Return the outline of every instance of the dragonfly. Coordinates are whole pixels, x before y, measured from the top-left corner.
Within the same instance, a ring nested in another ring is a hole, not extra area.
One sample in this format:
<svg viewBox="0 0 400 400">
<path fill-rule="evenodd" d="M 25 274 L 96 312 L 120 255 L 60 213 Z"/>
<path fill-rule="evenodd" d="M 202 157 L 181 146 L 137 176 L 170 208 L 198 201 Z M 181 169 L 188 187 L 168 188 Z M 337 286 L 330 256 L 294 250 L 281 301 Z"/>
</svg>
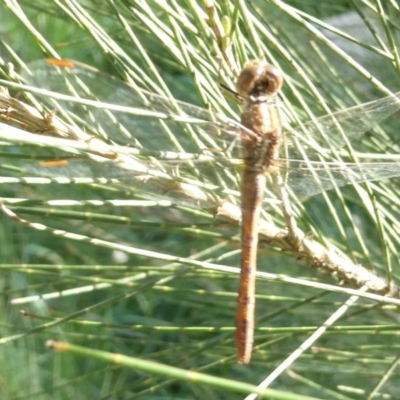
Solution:
<svg viewBox="0 0 400 400">
<path fill-rule="evenodd" d="M 47 59 L 29 64 L 30 73 L 26 78 L 33 86 L 19 86 L 40 97 L 74 128 L 58 137 L 69 144 L 62 147 L 76 150 L 69 139 L 83 141 L 92 152 L 89 160 L 73 160 L 56 168 L 47 168 L 34 161 L 23 163 L 23 170 L 36 175 L 67 177 L 110 178 L 110 183 L 125 181 L 139 188 L 153 179 L 161 178 L 163 183 L 154 179 L 154 191 L 163 196 L 170 197 L 177 187 L 164 185 L 165 181 L 176 182 L 208 190 L 218 198 L 229 196 L 235 200 L 238 192 L 221 183 L 225 179 L 236 183 L 237 176 L 241 177 L 242 243 L 241 273 L 236 321 L 236 341 L 239 363 L 250 363 L 253 343 L 255 302 L 255 273 L 257 261 L 258 227 L 265 191 L 269 194 L 266 176 L 282 170 L 286 175 L 286 186 L 302 200 L 324 191 L 345 185 L 400 176 L 400 162 L 345 163 L 332 156 L 332 149 L 339 149 L 400 109 L 400 93 L 331 114 L 302 125 L 299 132 L 292 130 L 283 137 L 277 95 L 284 81 L 279 69 L 259 60 L 247 62 L 238 78 L 237 85 L 238 95 L 243 99 L 243 111 L 240 119 L 219 112 L 215 112 L 135 87 L 76 61 Z M 194 205 L 197 192 L 180 196 L 180 201 Z M 279 158 L 279 148 L 283 146 L 291 158 Z M 199 177 L 199 181 L 193 182 L 193 174 Z M 322 153 L 329 161 L 319 159 Z M 97 143 L 107 143 L 104 148 Z M 305 154 L 298 149 L 307 149 Z"/>
</svg>

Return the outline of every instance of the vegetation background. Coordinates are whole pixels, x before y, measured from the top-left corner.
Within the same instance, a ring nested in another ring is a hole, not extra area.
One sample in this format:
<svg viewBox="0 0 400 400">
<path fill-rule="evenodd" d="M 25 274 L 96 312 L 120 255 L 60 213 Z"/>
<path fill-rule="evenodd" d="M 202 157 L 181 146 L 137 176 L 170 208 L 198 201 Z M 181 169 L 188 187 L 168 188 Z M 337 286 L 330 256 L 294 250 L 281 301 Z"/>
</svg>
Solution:
<svg viewBox="0 0 400 400">
<path fill-rule="evenodd" d="M 135 198 L 128 186 L 123 190 L 104 185 L 35 185 L 24 180 L 20 170 L 11 171 L 10 166 L 19 167 L 36 155 L 54 157 L 64 154 L 55 144 L 44 149 L 27 142 L 14 143 L 0 136 L 1 177 L 20 177 L 13 183 L 1 181 L 0 194 L 7 206 L 20 217 L 48 228 L 39 230 L 22 224 L 6 215 L 0 214 L 1 322 L 1 399 L 128 399 L 135 398 L 158 399 L 239 399 L 250 393 L 268 375 L 274 392 L 264 393 L 264 398 L 311 398 L 334 399 L 398 398 L 398 315 L 390 298 L 381 296 L 377 302 L 363 297 L 363 291 L 348 304 L 351 294 L 334 277 L 313 268 L 293 255 L 264 243 L 260 244 L 258 269 L 269 274 L 257 281 L 257 317 L 256 344 L 250 366 L 238 365 L 233 337 L 238 275 L 238 267 L 240 241 L 237 227 L 192 204 L 118 206 L 116 200 Z M 399 90 L 400 64 L 398 54 L 400 11 L 396 2 L 334 1 L 284 2 L 276 0 L 202 2 L 188 1 L 0 1 L 0 50 L 2 79 L 13 81 L 11 62 L 17 72 L 34 60 L 58 56 L 83 62 L 122 79 L 135 81 L 140 87 L 167 95 L 169 90 L 179 99 L 235 116 L 241 108 L 227 100 L 217 81 L 234 88 L 234 70 L 250 59 L 264 57 L 283 70 L 286 80 L 281 101 L 286 125 L 294 125 L 327 113 L 373 100 Z M 293 199 L 294 214 L 301 229 L 329 249 L 334 249 L 383 277 L 396 283 L 399 269 L 399 186 L 396 179 L 350 186 L 316 196 L 304 203 Z M 399 154 L 398 118 L 396 115 L 341 151 L 339 155 L 350 161 L 357 150 L 370 154 Z M 295 353 L 326 320 L 329 328 L 321 337 L 311 340 L 305 352 Z M 225 15 L 232 25 L 225 39 L 218 38 L 218 22 Z M 264 217 L 281 228 L 285 226 L 278 207 Z M 68 343 L 59 354 L 45 348 L 47 340 Z M 237 180 L 217 183 L 237 190 Z M 1 126 L 11 124 L 3 107 Z M 81 200 L 80 205 L 67 205 L 66 199 Z M 85 200 L 108 200 L 98 206 Z M 113 358 L 113 353 L 125 354 L 129 358 Z M 34 104 L 32 98 L 23 96 L 20 100 Z M 341 318 L 328 322 L 341 309 Z M 47 99 L 37 96 L 37 107 Z M 209 270 L 207 261 L 218 266 Z M 239 204 L 235 194 L 229 201 Z M 10 87 L 13 96 L 21 92 Z M 185 374 L 195 371 L 206 375 Z"/>
</svg>

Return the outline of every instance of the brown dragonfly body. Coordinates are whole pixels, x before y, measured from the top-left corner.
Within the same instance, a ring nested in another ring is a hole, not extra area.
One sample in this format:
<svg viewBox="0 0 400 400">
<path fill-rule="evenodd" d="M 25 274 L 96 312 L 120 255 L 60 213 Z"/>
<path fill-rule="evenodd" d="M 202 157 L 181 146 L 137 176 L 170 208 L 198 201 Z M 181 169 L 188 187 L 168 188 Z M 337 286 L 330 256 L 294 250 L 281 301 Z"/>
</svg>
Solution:
<svg viewBox="0 0 400 400">
<path fill-rule="evenodd" d="M 257 259 L 258 237 L 258 227 L 266 180 L 265 173 L 273 173 L 274 163 L 277 158 L 282 139 L 279 111 L 274 103 L 274 97 L 281 88 L 283 80 L 280 70 L 262 61 L 253 61 L 245 65 L 238 79 L 237 86 L 238 92 L 244 99 L 244 107 L 241 118 L 241 123 L 247 128 L 254 132 L 254 136 L 249 140 L 242 140 L 243 154 L 245 165 L 242 179 L 241 194 L 242 222 L 242 247 L 241 272 L 236 322 L 236 340 L 238 352 L 238 362 L 247 364 L 250 360 L 253 342 L 255 299 L 255 275 Z"/>
</svg>

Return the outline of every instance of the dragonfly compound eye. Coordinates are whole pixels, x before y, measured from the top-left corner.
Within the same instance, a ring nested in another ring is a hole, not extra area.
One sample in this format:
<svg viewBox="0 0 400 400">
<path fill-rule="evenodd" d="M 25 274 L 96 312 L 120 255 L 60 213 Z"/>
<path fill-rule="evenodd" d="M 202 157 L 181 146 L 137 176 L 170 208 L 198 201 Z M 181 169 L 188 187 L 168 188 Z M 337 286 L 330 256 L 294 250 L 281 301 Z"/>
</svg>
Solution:
<svg viewBox="0 0 400 400">
<path fill-rule="evenodd" d="M 245 64 L 237 80 L 237 84 L 236 85 L 238 93 L 245 98 L 249 96 L 272 95 L 276 94 L 281 89 L 283 82 L 282 72 L 278 68 L 260 60 L 254 60 Z"/>
</svg>

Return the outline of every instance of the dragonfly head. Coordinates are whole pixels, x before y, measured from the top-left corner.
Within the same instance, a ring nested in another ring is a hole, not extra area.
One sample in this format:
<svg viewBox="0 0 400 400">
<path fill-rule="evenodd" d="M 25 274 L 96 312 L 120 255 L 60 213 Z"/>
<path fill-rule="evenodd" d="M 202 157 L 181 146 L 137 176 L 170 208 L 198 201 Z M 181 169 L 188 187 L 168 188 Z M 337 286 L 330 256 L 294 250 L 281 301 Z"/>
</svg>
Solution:
<svg viewBox="0 0 400 400">
<path fill-rule="evenodd" d="M 259 60 L 252 60 L 245 64 L 237 80 L 236 88 L 239 94 L 245 98 L 252 96 L 273 96 L 281 89 L 283 82 L 283 76 L 281 70 L 274 66 L 267 63 L 267 62 Z"/>
</svg>

